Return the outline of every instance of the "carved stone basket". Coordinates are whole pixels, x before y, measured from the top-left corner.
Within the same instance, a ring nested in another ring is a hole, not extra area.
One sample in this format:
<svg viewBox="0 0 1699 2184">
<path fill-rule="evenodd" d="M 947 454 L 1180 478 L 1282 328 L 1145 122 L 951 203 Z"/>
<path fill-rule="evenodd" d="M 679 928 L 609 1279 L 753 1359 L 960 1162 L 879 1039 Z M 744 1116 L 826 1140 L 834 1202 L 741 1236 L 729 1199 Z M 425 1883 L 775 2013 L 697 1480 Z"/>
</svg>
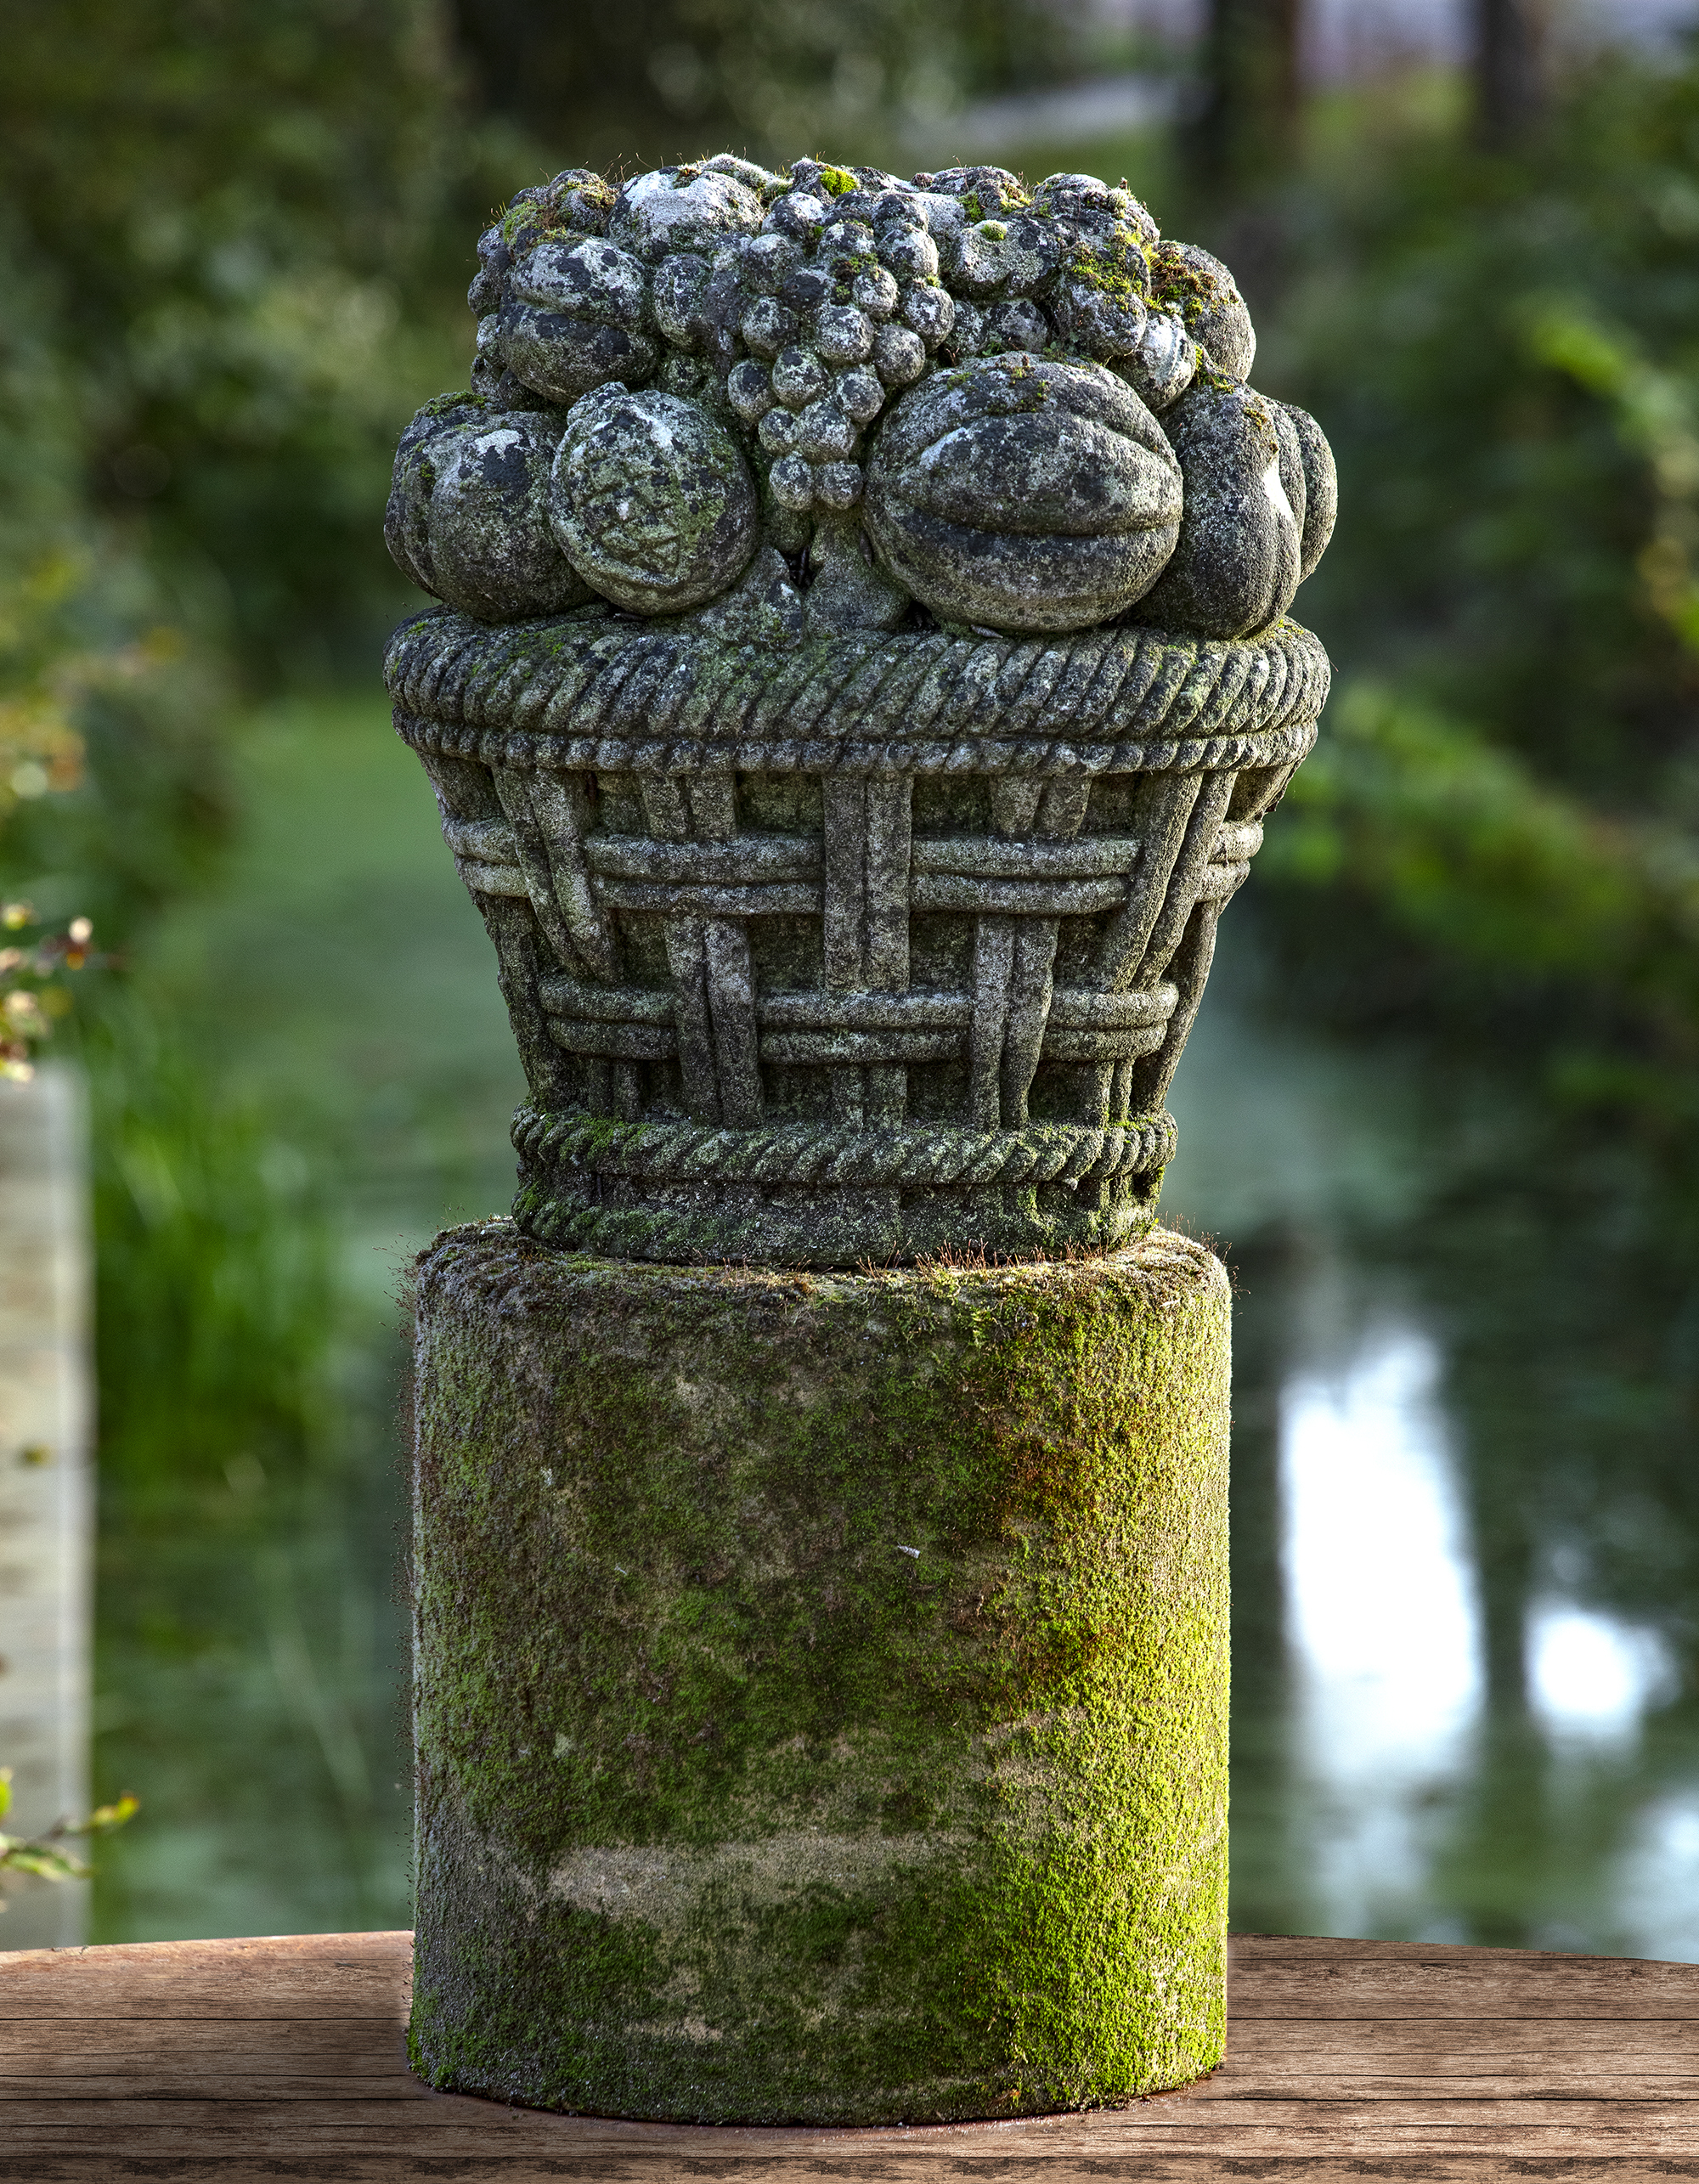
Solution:
<svg viewBox="0 0 1699 2184">
<path fill-rule="evenodd" d="M 398 728 L 432 775 L 449 844 L 490 932 L 532 1098 L 515 1119 L 520 1226 L 546 1241 L 624 1259 L 856 1266 L 951 1249 L 1020 1258 L 1120 1244 L 1149 1226 L 1175 1127 L 1162 1105 L 1207 978 L 1219 911 L 1245 877 L 1267 815 L 1312 742 L 1329 675 L 1319 641 L 1290 619 L 1245 641 L 1211 641 L 1122 627 L 1057 638 L 855 633 L 771 652 L 606 615 L 492 627 L 436 610 L 398 630 L 387 663 Z"/>
</svg>

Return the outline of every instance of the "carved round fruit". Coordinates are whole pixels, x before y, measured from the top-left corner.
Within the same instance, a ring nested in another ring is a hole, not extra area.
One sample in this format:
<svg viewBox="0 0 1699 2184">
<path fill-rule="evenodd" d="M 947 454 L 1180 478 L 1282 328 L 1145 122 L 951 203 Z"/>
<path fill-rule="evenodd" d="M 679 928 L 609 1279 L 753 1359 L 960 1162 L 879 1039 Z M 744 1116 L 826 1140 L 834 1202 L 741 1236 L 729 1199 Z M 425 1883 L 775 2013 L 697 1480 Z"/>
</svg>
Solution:
<svg viewBox="0 0 1699 2184">
<path fill-rule="evenodd" d="M 385 526 L 392 556 L 421 587 L 479 620 L 501 622 L 556 612 L 590 597 L 590 589 L 564 557 L 548 526 L 549 477 L 562 420 L 527 412 L 503 413 L 470 403 L 441 414 L 440 424 L 426 413 L 403 435 Z"/>
<path fill-rule="evenodd" d="M 1198 347 L 1177 316 L 1153 311 L 1145 319 L 1136 348 L 1117 362 L 1116 369 L 1156 415 L 1163 415 L 1190 387 L 1198 366 Z"/>
<path fill-rule="evenodd" d="M 747 423 L 754 425 L 773 407 L 775 400 L 769 371 L 754 358 L 745 358 L 734 368 L 728 376 L 727 396 L 733 410 Z"/>
<path fill-rule="evenodd" d="M 507 366 L 523 386 L 564 407 L 601 384 L 641 381 L 654 372 L 661 351 L 650 336 L 516 301 L 505 305 L 500 320 L 500 341 Z"/>
<path fill-rule="evenodd" d="M 1161 430 L 1138 398 L 1104 369 L 1040 361 L 1018 353 L 934 375 L 902 398 L 879 433 L 866 473 L 867 525 L 883 560 L 917 597 L 939 617 L 1012 631 L 1081 629 L 1123 611 L 1155 583 L 1174 548 L 1183 506 L 1181 471 Z"/>
<path fill-rule="evenodd" d="M 1337 510 L 1337 477 L 1331 449 L 1318 423 L 1308 413 L 1293 404 L 1284 405 L 1284 416 L 1297 445 L 1305 487 L 1301 551 L 1301 581 L 1307 579 L 1318 562 L 1332 536 Z"/>
<path fill-rule="evenodd" d="M 759 504 L 744 458 L 723 427 L 697 404 L 670 394 L 609 387 L 580 400 L 571 411 L 554 465 L 549 520 L 567 557 L 594 590 L 636 613 L 670 613 L 704 603 L 728 587 L 746 564 L 757 542 Z"/>
<path fill-rule="evenodd" d="M 536 245 L 514 263 L 510 278 L 512 294 L 518 300 L 547 312 L 556 312 L 635 333 L 644 326 L 648 304 L 644 268 L 637 260 L 604 240 L 581 237 L 573 242 L 551 241 Z"/>
<path fill-rule="evenodd" d="M 1109 359 L 1126 356 L 1137 350 L 1148 315 L 1143 299 L 1128 285 L 1113 289 L 1089 278 L 1074 276 L 1062 280 L 1052 302 L 1058 328 L 1066 338 L 1092 357 Z"/>
<path fill-rule="evenodd" d="M 1285 613 L 1301 579 L 1306 494 L 1302 446 L 1295 428 L 1278 404 L 1231 381 L 1196 383 L 1167 414 L 1166 426 L 1185 476 L 1185 509 L 1178 543 L 1162 578 L 1139 605 L 1138 622 L 1226 640 L 1260 629 Z"/>
<path fill-rule="evenodd" d="M 757 233 L 763 222 L 762 200 L 744 179 L 726 172 L 686 167 L 663 169 L 639 175 L 623 186 L 609 220 L 609 239 L 647 262 L 657 262 L 672 251 L 714 249 L 734 235 Z"/>
<path fill-rule="evenodd" d="M 920 376 L 925 367 L 926 352 L 919 336 L 908 328 L 888 324 L 880 327 L 876 336 L 872 361 L 886 387 L 906 387 Z"/>
<path fill-rule="evenodd" d="M 1042 311 L 1028 299 L 1019 297 L 997 305 L 989 314 L 990 329 L 998 343 L 1006 349 L 1024 349 L 1035 354 L 1041 354 L 1051 338 L 1051 330 Z"/>
<path fill-rule="evenodd" d="M 788 454 L 774 462 L 768 482 L 774 500 L 782 507 L 798 512 L 806 512 L 814 504 L 814 471 L 805 458 L 798 454 Z"/>
<path fill-rule="evenodd" d="M 1254 363 L 1257 340 L 1249 312 L 1230 271 L 1219 259 L 1196 245 L 1165 240 L 1154 253 L 1153 278 L 1167 308 L 1182 317 L 1187 330 L 1222 371 L 1245 381 Z"/>
<path fill-rule="evenodd" d="M 917 281 L 901 293 L 900 314 L 928 348 L 934 348 L 948 336 L 956 319 L 955 301 L 946 290 L 934 284 Z"/>
</svg>

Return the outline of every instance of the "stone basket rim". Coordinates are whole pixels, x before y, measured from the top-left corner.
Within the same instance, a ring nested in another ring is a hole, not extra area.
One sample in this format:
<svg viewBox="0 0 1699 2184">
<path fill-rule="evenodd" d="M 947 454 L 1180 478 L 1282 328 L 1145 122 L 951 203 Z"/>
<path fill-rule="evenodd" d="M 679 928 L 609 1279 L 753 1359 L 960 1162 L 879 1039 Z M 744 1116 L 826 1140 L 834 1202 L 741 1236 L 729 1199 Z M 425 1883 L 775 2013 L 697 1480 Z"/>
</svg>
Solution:
<svg viewBox="0 0 1699 2184">
<path fill-rule="evenodd" d="M 779 652 L 727 645 L 699 631 L 566 617 L 493 625 L 438 607 L 403 623 L 389 641 L 384 669 L 400 735 L 419 753 L 522 769 L 960 773 L 1167 772 L 1293 765 L 1309 751 L 1329 690 L 1330 666 L 1319 639 L 1289 617 L 1245 640 L 1205 640 L 1120 624 L 1052 638 L 862 632 L 804 641 Z"/>
</svg>

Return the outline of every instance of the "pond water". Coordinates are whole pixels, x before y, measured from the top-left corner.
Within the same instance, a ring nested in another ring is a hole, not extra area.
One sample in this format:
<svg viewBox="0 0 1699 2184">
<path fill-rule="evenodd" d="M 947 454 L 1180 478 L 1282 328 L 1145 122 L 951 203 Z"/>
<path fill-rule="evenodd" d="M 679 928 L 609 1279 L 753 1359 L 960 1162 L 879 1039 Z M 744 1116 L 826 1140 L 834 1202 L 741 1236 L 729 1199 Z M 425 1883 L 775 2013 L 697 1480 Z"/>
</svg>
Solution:
<svg viewBox="0 0 1699 2184">
<path fill-rule="evenodd" d="M 1169 1216 L 1216 1239 L 1235 1269 L 1233 1909 L 1236 1927 L 1699 1957 L 1699 1709 L 1695 1673 L 1699 1495 L 1691 1456 L 1699 1371 L 1699 1301 L 1651 1184 L 1629 1161 L 1575 1160 L 1555 1129 L 1509 1085 L 1391 1049 L 1362 1052 L 1290 1025 L 1258 956 L 1252 902 L 1236 906 L 1175 1097 L 1183 1146 L 1164 1202 Z M 403 1358 L 389 1293 L 408 1255 L 445 1222 L 502 1208 L 511 1183 L 505 1122 L 521 1090 L 483 933 L 442 849 L 424 779 L 375 707 L 362 703 L 283 708 L 256 722 L 245 755 L 255 820 L 219 897 L 181 913 L 155 948 L 151 973 L 232 1083 L 263 1083 L 340 1173 L 352 1301 L 339 1445 L 301 1482 L 234 1462 L 222 1484 L 147 1514 L 110 1505 L 103 1526 L 97 1646 L 97 1786 L 138 1792 L 144 1815 L 104 1851 L 93 1903 L 96 1939 L 357 1928 L 409 1923 L 402 1620 L 394 1578 L 404 1503 L 394 1419 Z"/>
<path fill-rule="evenodd" d="M 1282 1028 L 1269 981 L 1257 977 L 1253 928 L 1194 1037 L 1176 1103 L 1183 1147 L 1166 1202 L 1223 1237 L 1235 1267 L 1233 1922 L 1244 1927 L 1699 1957 L 1699 1707 L 1695 1705 L 1693 1600 L 1699 1569 L 1699 1486 L 1691 1461 L 1699 1369 L 1699 1297 L 1651 1179 L 1628 1160 L 1578 1163 L 1556 1128 L 1507 1083 L 1453 1075 L 1396 1052 L 1360 1056 Z"/>
</svg>

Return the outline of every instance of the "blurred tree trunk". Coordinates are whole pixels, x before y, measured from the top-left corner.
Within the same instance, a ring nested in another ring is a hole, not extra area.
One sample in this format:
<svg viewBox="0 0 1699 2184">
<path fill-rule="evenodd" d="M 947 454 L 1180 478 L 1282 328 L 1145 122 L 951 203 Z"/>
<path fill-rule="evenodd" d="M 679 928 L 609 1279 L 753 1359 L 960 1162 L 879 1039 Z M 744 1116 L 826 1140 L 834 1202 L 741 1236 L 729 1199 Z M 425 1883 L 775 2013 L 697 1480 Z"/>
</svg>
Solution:
<svg viewBox="0 0 1699 2184">
<path fill-rule="evenodd" d="M 1542 48 L 1546 13 L 1544 0 L 1473 0 L 1473 65 L 1476 131 L 1480 140 L 1491 149 L 1504 149 L 1515 143 L 1538 112 L 1542 101 Z"/>
<path fill-rule="evenodd" d="M 1193 130 L 1193 151 L 1199 178 L 1211 189 L 1232 191 L 1250 185 L 1290 164 L 1297 150 L 1300 99 L 1298 59 L 1301 0 L 1211 0 L 1205 45 L 1205 96 Z"/>
</svg>

